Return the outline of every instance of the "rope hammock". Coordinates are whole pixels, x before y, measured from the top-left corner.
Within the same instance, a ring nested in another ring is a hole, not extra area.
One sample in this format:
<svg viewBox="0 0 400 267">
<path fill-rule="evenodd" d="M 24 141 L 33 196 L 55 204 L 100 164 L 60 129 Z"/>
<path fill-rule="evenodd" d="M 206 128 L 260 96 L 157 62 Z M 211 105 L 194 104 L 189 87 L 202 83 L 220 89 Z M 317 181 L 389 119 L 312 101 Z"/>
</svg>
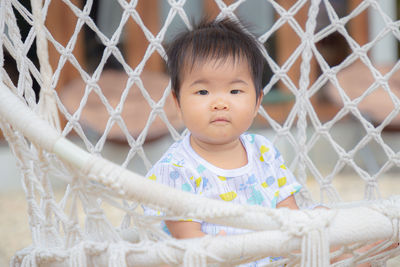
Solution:
<svg viewBox="0 0 400 267">
<path fill-rule="evenodd" d="M 160 31 L 155 35 L 147 28 L 136 9 L 138 1 L 117 1 L 123 11 L 120 22 L 110 38 L 102 33 L 90 16 L 93 0 L 86 1 L 82 9 L 69 0 L 63 0 L 65 7 L 77 17 L 74 31 L 66 47 L 59 43 L 45 25 L 51 1 L 31 0 L 31 12 L 16 0 L 1 0 L 0 8 L 0 128 L 17 160 L 28 205 L 29 223 L 32 235 L 32 245 L 17 252 L 11 261 L 11 266 L 157 266 L 164 264 L 190 266 L 229 266 L 247 263 L 270 256 L 282 257 L 266 266 L 330 266 L 330 259 L 345 254 L 350 257 L 332 266 L 352 266 L 365 262 L 372 262 L 373 266 L 385 266 L 386 261 L 400 254 L 400 248 L 386 249 L 400 240 L 400 195 L 384 199 L 379 198 L 378 179 L 392 168 L 400 167 L 400 152 L 396 152 L 383 141 L 381 134 L 383 129 L 399 116 L 400 107 L 399 96 L 388 81 L 400 70 L 399 59 L 387 73 L 381 73 L 368 56 L 369 50 L 389 33 L 400 41 L 399 21 L 393 21 L 382 9 L 378 1 L 370 0 L 363 1 L 346 16 L 339 17 L 329 0 L 300 0 L 287 10 L 274 1 L 267 1 L 279 17 L 267 31 L 257 38 L 263 44 L 285 24 L 291 27 L 302 42 L 281 67 L 267 52 L 263 51 L 273 75 L 264 89 L 265 95 L 279 82 L 284 84 L 295 97 L 295 103 L 283 125 L 275 121 L 262 106 L 259 114 L 267 120 L 278 138 L 284 138 L 295 150 L 295 157 L 290 167 L 304 186 L 309 175 L 319 183 L 324 202 L 332 204 L 333 209 L 301 210 L 274 209 L 258 206 L 235 205 L 226 202 L 208 199 L 164 186 L 127 169 L 129 162 L 136 156 L 140 157 L 147 168 L 151 167 L 143 146 L 152 123 L 160 117 L 173 139 L 180 140 L 186 132 L 180 133 L 171 123 L 163 108 L 171 91 L 170 84 L 158 89 L 165 91 L 157 102 L 151 97 L 144 85 L 141 74 L 151 55 L 157 53 L 166 60 L 162 43 L 174 18 L 179 17 L 187 27 L 192 28 L 184 9 L 185 0 L 168 0 L 170 10 Z M 159 225 L 162 220 L 178 220 L 184 218 L 193 218 L 217 224 L 253 230 L 249 233 L 231 236 L 215 236 L 186 240 L 177 240 L 163 232 Z M 93 73 L 88 73 L 80 64 L 73 52 L 80 32 L 84 25 L 88 26 L 105 47 L 100 60 Z M 124 28 L 128 20 L 133 20 L 142 30 L 149 44 L 139 64 L 133 69 L 127 62 L 118 46 Z M 351 205 L 340 204 L 341 198 L 331 182 L 348 165 L 365 181 L 365 200 Z M 89 96 L 96 94 L 109 114 L 104 131 L 95 145 L 91 143 L 80 120 Z M 121 115 L 128 94 L 134 85 L 151 109 L 142 131 L 133 137 Z M 347 31 L 346 24 L 370 8 L 380 15 L 386 26 L 369 42 L 363 45 L 358 44 Z M 356 61 L 361 61 L 372 74 L 374 82 L 358 97 L 350 99 L 337 77 L 338 73 Z M 55 89 L 67 62 L 76 69 L 85 85 L 76 110 L 70 112 Z M 106 62 L 111 56 L 115 57 L 128 77 L 118 103 L 111 105 L 99 84 Z M 358 109 L 358 103 L 381 87 L 393 103 L 393 110 L 376 128 Z M 367 133 L 352 150 L 347 151 L 334 140 L 329 131 L 344 117 L 349 114 L 362 124 Z M 343 103 L 341 110 L 328 122 L 321 122 L 310 99 L 328 82 L 333 84 Z M 334 32 L 340 33 L 348 43 L 351 53 L 338 65 L 331 68 L 317 48 L 316 43 Z M 126 160 L 120 166 L 100 156 L 112 127 L 119 127 L 130 147 Z M 325 138 L 340 157 L 332 172 L 323 176 L 310 157 L 309 152 L 320 138 Z M 355 162 L 355 154 L 373 140 L 382 147 L 388 159 L 376 173 L 370 174 Z M 237 20 L 235 11 L 247 1 L 239 0 L 229 5 L 220 0 L 214 0 L 220 10 L 219 17 L 228 16 Z M 112 225 L 103 211 L 102 203 L 107 203 L 125 214 L 118 228 Z M 60 179 L 68 184 L 61 200 L 57 201 L 51 185 L 52 179 Z M 301 60 L 301 72 L 298 87 L 287 73 L 297 59 Z M 325 5 L 330 24 L 318 30 L 316 24 L 321 5 Z M 301 206 L 308 206 L 315 202 L 305 187 L 298 193 L 297 200 Z M 52 45 L 60 56 L 54 71 L 49 63 L 48 44 Z M 310 82 L 310 68 L 313 57 L 322 71 L 314 82 Z M 164 216 L 144 216 L 139 210 L 141 204 L 162 212 Z M 16 81 L 5 64 L 6 53 L 15 62 L 18 73 Z M 302 8 L 308 8 L 305 28 L 301 27 L 294 17 Z M 86 148 L 79 147 L 66 138 L 74 130 Z M 18 22 L 22 18 L 30 27 L 27 36 L 23 39 Z M 37 48 L 38 68 L 28 54 L 35 40 Z M 364 252 L 357 249 L 378 240 L 386 240 Z M 40 95 L 38 103 L 33 89 L 36 82 L 40 87 Z M 77 211 L 81 205 L 85 218 L 80 218 Z M 311 134 L 307 133 L 310 126 L 315 131 Z M 59 121 L 60 116 L 65 122 L 65 126 Z"/>
</svg>

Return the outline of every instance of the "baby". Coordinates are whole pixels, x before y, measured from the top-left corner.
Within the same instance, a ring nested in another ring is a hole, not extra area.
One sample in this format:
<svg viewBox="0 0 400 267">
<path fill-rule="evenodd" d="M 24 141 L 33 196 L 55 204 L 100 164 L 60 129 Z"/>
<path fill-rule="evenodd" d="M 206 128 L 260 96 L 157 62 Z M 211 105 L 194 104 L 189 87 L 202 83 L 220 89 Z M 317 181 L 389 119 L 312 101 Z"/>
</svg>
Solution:
<svg viewBox="0 0 400 267">
<path fill-rule="evenodd" d="M 302 188 L 289 169 L 285 166 L 281 155 L 271 142 L 262 136 L 246 133 L 258 111 L 263 94 L 261 82 L 264 64 L 264 58 L 256 40 L 237 23 L 229 19 L 223 19 L 210 22 L 202 22 L 192 30 L 180 34 L 170 45 L 167 50 L 169 71 L 171 78 L 174 99 L 189 132 L 181 141 L 174 143 L 148 173 L 146 177 L 169 186 L 206 197 L 241 204 L 260 205 L 274 208 L 278 207 L 298 208 L 293 195 Z M 166 221 L 165 223 L 170 233 L 177 238 L 192 238 L 206 235 L 227 234 L 227 235 L 244 233 L 246 230 L 222 226 L 196 220 L 188 219 L 181 221 Z M 146 214 L 156 215 L 154 210 L 145 209 Z M 270 263 L 271 258 L 261 260 Z"/>
<path fill-rule="evenodd" d="M 169 186 L 206 197 L 241 204 L 259 205 L 274 208 L 284 207 L 298 209 L 294 196 L 302 187 L 285 165 L 281 155 L 271 142 L 262 136 L 246 133 L 258 111 L 263 94 L 261 83 L 264 63 L 264 58 L 257 42 L 252 35 L 248 34 L 238 23 L 229 19 L 207 22 L 203 21 L 192 30 L 181 33 L 170 45 L 167 50 L 168 60 L 168 68 L 170 73 L 174 99 L 189 132 L 181 141 L 174 143 L 148 173 L 146 177 Z M 166 229 L 176 238 L 192 238 L 207 235 L 229 235 L 249 232 L 246 230 L 223 226 L 192 219 L 186 219 L 179 221 L 165 221 Z M 275 258 L 265 258 L 245 266 L 258 266 L 273 261 Z M 365 251 L 383 242 L 382 241 L 362 247 L 358 251 Z M 145 214 L 157 216 L 157 212 L 145 207 Z M 352 256 L 351 255 L 343 255 L 331 261 L 335 262 Z M 370 266 L 369 262 L 357 266 Z M 388 249 L 395 248 L 399 244 L 395 244 Z"/>
</svg>

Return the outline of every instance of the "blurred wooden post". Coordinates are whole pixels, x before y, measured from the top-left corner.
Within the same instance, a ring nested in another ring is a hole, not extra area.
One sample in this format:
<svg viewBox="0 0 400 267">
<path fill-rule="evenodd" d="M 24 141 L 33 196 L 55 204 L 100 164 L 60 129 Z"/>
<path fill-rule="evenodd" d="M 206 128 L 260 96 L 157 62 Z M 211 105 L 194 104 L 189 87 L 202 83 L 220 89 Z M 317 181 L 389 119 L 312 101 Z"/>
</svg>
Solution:
<svg viewBox="0 0 400 267">
<path fill-rule="evenodd" d="M 149 43 L 142 30 L 132 18 L 129 18 L 127 25 L 127 30 L 126 35 L 127 39 L 125 48 L 127 61 L 132 68 L 136 68 L 136 67 L 142 60 Z M 138 2 L 136 9 L 140 16 L 145 26 L 151 31 L 153 35 L 156 35 L 160 29 L 159 14 L 159 1 L 150 0 L 143 0 Z M 162 59 L 156 51 L 153 54 L 146 63 L 144 70 L 163 72 L 163 68 Z"/>
<path fill-rule="evenodd" d="M 299 36 L 295 33 L 291 26 L 287 22 L 277 31 L 276 40 L 276 53 L 277 61 L 279 66 L 282 66 L 300 44 L 301 40 Z M 288 71 L 288 75 L 291 80 L 296 87 L 300 86 L 299 85 L 300 73 L 301 73 L 300 66 L 302 60 L 300 55 L 298 59 L 294 63 Z M 305 32 L 305 27 L 308 16 L 308 9 L 309 5 L 308 3 L 304 6 L 296 13 L 295 18 L 298 23 L 302 28 Z M 316 62 L 314 57 L 311 61 L 310 72 L 310 85 L 315 81 L 317 73 L 317 67 Z M 289 10 L 298 0 L 279 0 L 278 2 L 284 9 Z M 284 89 L 285 87 L 281 81 L 280 84 L 280 88 Z"/>
<path fill-rule="evenodd" d="M 367 43 L 369 38 L 368 37 L 368 13 L 366 9 L 365 11 L 360 14 L 354 18 L 350 20 L 349 25 L 349 32 L 353 39 L 361 46 Z M 354 9 L 361 3 L 364 1 L 362 0 L 352 0 L 348 1 L 348 13 L 349 13 Z"/>
<path fill-rule="evenodd" d="M 65 47 L 66 47 L 74 31 L 78 19 L 70 9 L 61 1 L 56 0 L 51 2 L 46 19 L 46 26 L 51 33 L 55 40 Z M 79 73 L 71 63 L 67 61 L 61 70 L 61 74 L 59 79 L 57 88 L 59 89 L 75 78 L 79 77 Z M 85 69 L 86 63 L 83 42 L 84 34 L 82 29 L 78 36 L 76 44 L 73 51 L 73 54 L 76 58 L 81 66 Z M 49 52 L 49 59 L 54 72 L 57 67 L 59 62 L 60 54 L 50 42 L 48 46 Z M 81 0 L 73 0 L 72 3 L 81 8 Z"/>
</svg>

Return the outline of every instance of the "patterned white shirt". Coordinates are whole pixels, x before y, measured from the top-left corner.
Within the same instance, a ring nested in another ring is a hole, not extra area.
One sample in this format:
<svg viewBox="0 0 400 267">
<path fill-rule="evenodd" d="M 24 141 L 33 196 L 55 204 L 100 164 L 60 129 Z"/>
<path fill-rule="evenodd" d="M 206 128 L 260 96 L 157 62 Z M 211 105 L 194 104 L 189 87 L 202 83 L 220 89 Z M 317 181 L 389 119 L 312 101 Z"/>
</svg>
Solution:
<svg viewBox="0 0 400 267">
<path fill-rule="evenodd" d="M 245 133 L 239 137 L 247 153 L 248 164 L 236 169 L 222 169 L 211 164 L 196 153 L 190 145 L 190 133 L 182 140 L 174 143 L 148 173 L 146 177 L 174 188 L 211 198 L 241 204 L 259 205 L 267 207 L 275 208 L 277 204 L 291 195 L 299 191 L 301 187 L 290 170 L 286 168 L 282 156 L 269 140 L 260 135 Z M 249 232 L 246 230 L 212 224 L 204 221 L 193 220 L 201 223 L 201 229 L 205 234 L 216 235 L 223 229 L 228 235 Z M 144 207 L 145 214 L 152 215 L 157 215 L 156 211 Z M 272 259 L 263 259 L 262 262 L 270 261 Z M 248 266 L 257 266 L 258 262 Z"/>
</svg>

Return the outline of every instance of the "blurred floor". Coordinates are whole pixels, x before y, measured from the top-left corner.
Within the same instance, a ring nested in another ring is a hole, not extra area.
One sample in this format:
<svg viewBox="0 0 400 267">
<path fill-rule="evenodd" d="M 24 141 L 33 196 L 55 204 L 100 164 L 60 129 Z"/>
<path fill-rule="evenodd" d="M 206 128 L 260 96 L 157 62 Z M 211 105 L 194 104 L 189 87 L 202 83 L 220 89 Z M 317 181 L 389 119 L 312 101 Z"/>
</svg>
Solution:
<svg viewBox="0 0 400 267">
<path fill-rule="evenodd" d="M 27 246 L 32 242 L 28 224 L 27 207 L 20 181 L 20 176 L 13 158 L 6 143 L 3 140 L 0 144 L 0 168 L 1 172 L 0 187 L 0 223 L 1 227 L 0 232 L 0 266 L 7 266 L 10 258 L 16 251 Z M 354 201 L 363 199 L 364 184 L 362 180 L 353 173 L 344 173 L 334 179 L 334 184 L 344 201 Z M 379 188 L 383 198 L 395 194 L 400 194 L 400 176 L 398 172 L 390 172 L 379 179 Z M 145 145 L 144 149 L 149 160 L 153 163 L 157 160 L 170 144 L 171 140 L 168 136 Z M 122 163 L 128 151 L 125 145 L 117 144 L 108 144 L 103 151 L 103 156 L 118 163 Z M 334 155 L 329 155 L 323 146 L 315 148 L 315 160 L 325 161 L 336 160 Z M 308 179 L 307 186 L 311 192 L 314 199 L 319 202 L 320 197 L 318 184 L 312 179 Z M 398 138 L 399 133 L 391 133 L 384 139 L 391 143 L 390 146 L 398 151 L 400 144 L 400 138 Z M 348 125 L 344 125 L 341 129 L 341 134 L 350 140 L 350 136 L 356 134 L 357 129 Z M 142 162 L 139 158 L 127 166 L 142 174 L 146 172 Z M 388 263 L 389 267 L 396 267 L 400 266 L 400 257 L 392 260 Z M 55 187 L 56 194 L 62 195 L 63 183 L 58 183 Z M 271 131 L 260 130 L 254 130 L 270 138 L 273 134 Z M 114 218 L 119 218 L 119 215 L 114 217 L 113 212 L 110 212 L 110 220 L 117 224 Z M 283 156 L 287 153 L 283 146 L 282 151 Z M 376 154 L 378 160 L 382 155 Z M 319 166 L 325 166 L 322 161 Z"/>
</svg>

